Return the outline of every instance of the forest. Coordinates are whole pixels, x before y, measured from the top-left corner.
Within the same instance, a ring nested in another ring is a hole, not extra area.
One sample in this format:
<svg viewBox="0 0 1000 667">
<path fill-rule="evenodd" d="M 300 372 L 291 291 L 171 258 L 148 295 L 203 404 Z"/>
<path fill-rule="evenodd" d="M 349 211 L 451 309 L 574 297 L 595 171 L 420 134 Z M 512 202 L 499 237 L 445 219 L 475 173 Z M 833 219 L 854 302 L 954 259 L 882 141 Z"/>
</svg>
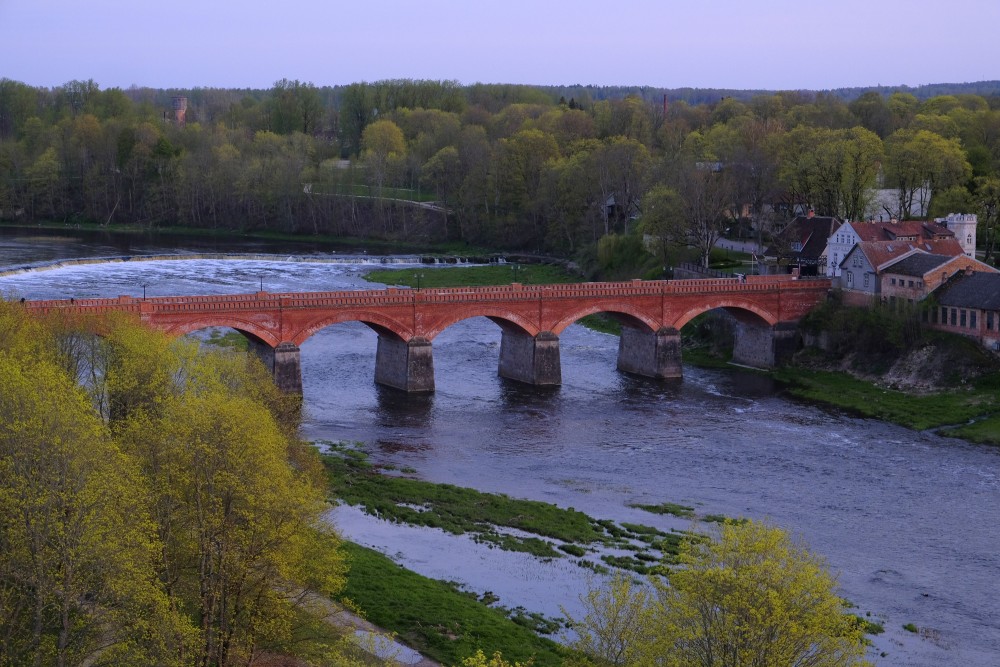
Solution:
<svg viewBox="0 0 1000 667">
<path fill-rule="evenodd" d="M 1000 86 L 995 82 L 916 88 L 825 91 L 714 91 L 473 84 L 439 81 L 394 80 L 326 87 L 284 78 L 268 90 L 207 89 L 171 90 L 102 88 L 93 81 L 72 81 L 50 90 L 0 78 L 0 220 L 25 224 L 49 222 L 274 232 L 433 245 L 445 243 L 581 258 L 614 253 L 638 236 L 655 256 L 684 245 L 704 261 L 720 235 L 765 235 L 804 209 L 853 220 L 883 215 L 902 219 L 970 211 L 980 215 L 981 246 L 991 253 L 1000 204 Z M 873 208 L 879 187 L 896 191 L 892 204 Z M 172 105 L 182 97 L 187 107 L 179 114 Z"/>
</svg>

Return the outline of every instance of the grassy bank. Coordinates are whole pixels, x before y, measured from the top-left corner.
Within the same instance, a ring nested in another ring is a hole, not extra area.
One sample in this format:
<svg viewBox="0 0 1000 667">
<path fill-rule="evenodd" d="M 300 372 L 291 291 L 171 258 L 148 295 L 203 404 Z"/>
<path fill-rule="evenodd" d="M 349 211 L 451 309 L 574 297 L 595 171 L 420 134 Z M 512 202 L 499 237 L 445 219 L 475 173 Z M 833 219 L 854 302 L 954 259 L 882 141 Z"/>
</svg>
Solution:
<svg viewBox="0 0 1000 667">
<path fill-rule="evenodd" d="M 662 530 L 642 524 L 596 519 L 578 511 L 543 502 L 520 499 L 447 484 L 437 484 L 400 476 L 398 469 L 374 466 L 358 444 L 324 443 L 331 453 L 323 456 L 332 496 L 383 519 L 465 535 L 505 550 L 527 552 L 541 558 L 569 558 L 582 567 L 602 573 L 618 568 L 643 574 L 666 571 L 664 564 L 674 561 L 683 538 L 704 539 L 696 533 Z M 498 650 L 510 661 L 524 661 L 533 656 L 537 667 L 561 665 L 567 650 L 542 635 L 559 632 L 561 619 L 549 619 L 527 611 L 492 606 L 496 599 L 487 591 L 481 598 L 451 583 L 430 579 L 404 569 L 375 551 L 347 542 L 350 567 L 345 595 L 373 624 L 395 633 L 404 643 L 449 666 L 480 648 L 488 655 Z M 666 502 L 658 505 L 634 506 L 654 514 L 665 514 L 708 522 L 726 520 L 718 515 L 699 515 L 693 507 Z M 510 535 L 509 529 L 517 529 L 518 536 Z"/>
<path fill-rule="evenodd" d="M 940 428 L 943 434 L 972 439 L 979 442 L 1000 443 L 1000 376 L 989 376 L 978 379 L 966 387 L 946 392 L 924 395 L 919 395 L 883 388 L 840 372 L 813 370 L 796 367 L 786 367 L 774 371 L 773 376 L 786 385 L 790 394 L 797 397 L 838 407 L 862 416 L 884 420 L 918 430 Z M 972 425 L 961 425 L 983 417 Z"/>
<path fill-rule="evenodd" d="M 365 277 L 368 281 L 392 285 L 427 288 L 487 286 L 510 284 L 516 282 L 527 285 L 567 283 L 579 281 L 579 277 L 572 274 L 560 266 L 540 264 L 493 264 L 484 266 L 448 266 L 447 271 L 430 268 L 410 268 L 394 270 L 375 270 L 367 273 Z"/>
<path fill-rule="evenodd" d="M 604 573 L 612 566 L 648 574 L 675 559 L 682 539 L 691 533 L 660 530 L 650 526 L 593 518 L 572 508 L 564 508 L 548 503 L 480 492 L 474 489 L 445 484 L 437 484 L 388 473 L 396 472 L 373 466 L 359 446 L 340 443 L 326 443 L 332 452 L 323 458 L 332 492 L 340 500 L 386 520 L 417 526 L 437 528 L 456 535 L 468 534 L 477 541 L 510 551 L 523 552 L 542 558 L 572 558 L 581 567 Z M 700 518 L 692 512 L 687 518 Z"/>
<path fill-rule="evenodd" d="M 535 667 L 560 666 L 566 651 L 552 640 L 539 635 L 524 624 L 512 621 L 507 610 L 490 607 L 474 595 L 461 591 L 451 584 L 427 578 L 398 566 L 388 558 L 372 550 L 350 543 L 344 544 L 351 565 L 344 595 L 363 610 L 367 619 L 380 627 L 394 632 L 403 643 L 446 665 L 459 665 L 462 659 L 481 649 L 488 655 L 499 650 L 510 661 L 526 661 L 533 656 Z"/>
</svg>

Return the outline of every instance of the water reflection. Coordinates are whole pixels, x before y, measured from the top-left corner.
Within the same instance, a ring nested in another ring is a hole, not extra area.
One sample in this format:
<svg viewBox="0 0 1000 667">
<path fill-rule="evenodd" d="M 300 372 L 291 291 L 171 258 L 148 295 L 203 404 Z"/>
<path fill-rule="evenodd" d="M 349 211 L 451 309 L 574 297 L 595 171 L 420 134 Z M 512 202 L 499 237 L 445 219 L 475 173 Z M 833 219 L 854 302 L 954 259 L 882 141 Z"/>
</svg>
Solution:
<svg viewBox="0 0 1000 667">
<path fill-rule="evenodd" d="M 434 403 L 434 393 L 425 393 L 409 394 L 394 388 L 375 384 L 374 390 L 377 405 L 375 411 L 376 418 L 381 425 L 391 427 L 424 428 L 430 425 L 433 413 Z"/>
</svg>

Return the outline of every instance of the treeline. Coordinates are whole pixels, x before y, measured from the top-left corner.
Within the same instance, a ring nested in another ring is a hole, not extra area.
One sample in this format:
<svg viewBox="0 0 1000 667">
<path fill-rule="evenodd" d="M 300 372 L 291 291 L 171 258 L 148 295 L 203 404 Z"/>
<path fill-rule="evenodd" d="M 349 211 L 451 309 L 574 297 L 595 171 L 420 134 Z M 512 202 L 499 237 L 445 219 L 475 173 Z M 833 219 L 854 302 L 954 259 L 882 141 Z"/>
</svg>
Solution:
<svg viewBox="0 0 1000 667">
<path fill-rule="evenodd" d="M 621 243 L 612 238 L 641 231 L 664 259 L 679 246 L 694 248 L 703 258 L 721 233 L 750 233 L 761 237 L 800 210 L 855 219 L 879 215 L 907 218 L 930 208 L 931 215 L 956 211 L 980 213 L 991 243 L 1000 204 L 1000 97 L 958 92 L 922 99 L 912 92 L 868 91 L 846 102 L 843 92 L 752 92 L 687 102 L 659 89 L 462 85 L 447 81 L 392 80 L 330 88 L 284 79 L 268 90 L 103 90 L 90 80 L 46 90 L 0 79 L 0 217 L 7 220 L 89 222 L 288 232 L 427 242 L 458 241 L 509 249 L 565 254 L 613 255 Z M 183 122 L 178 122 L 171 101 L 182 94 L 188 102 Z M 899 194 L 876 205 L 876 189 L 891 188 Z M 989 84 L 969 84 L 993 92 Z"/>
<path fill-rule="evenodd" d="M 133 325 L 104 321 L 98 339 L 87 323 L 30 319 L 18 304 L 0 302 L 0 532 L 0 665 L 246 665 L 266 654 L 299 655 L 317 665 L 356 665 L 347 645 L 311 640 L 324 623 L 307 611 L 305 591 L 335 596 L 344 584 L 345 564 L 338 539 L 325 522 L 325 483 L 314 450 L 295 439 L 293 413 L 260 363 L 249 363 L 245 354 L 199 352 L 194 342 L 172 341 Z"/>
</svg>

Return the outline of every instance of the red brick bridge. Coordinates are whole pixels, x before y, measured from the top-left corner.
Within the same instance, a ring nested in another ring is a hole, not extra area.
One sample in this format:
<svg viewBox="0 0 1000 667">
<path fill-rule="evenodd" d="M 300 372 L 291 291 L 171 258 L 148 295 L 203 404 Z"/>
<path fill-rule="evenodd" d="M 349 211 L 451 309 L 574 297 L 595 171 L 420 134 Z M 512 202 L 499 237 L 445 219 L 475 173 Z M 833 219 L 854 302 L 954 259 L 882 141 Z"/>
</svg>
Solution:
<svg viewBox="0 0 1000 667">
<path fill-rule="evenodd" d="M 286 391 L 301 392 L 300 345 L 316 332 L 335 323 L 361 321 L 378 333 L 375 382 L 410 392 L 425 392 L 434 390 L 432 340 L 449 326 L 471 317 L 484 316 L 499 325 L 502 333 L 498 375 L 532 385 L 560 385 L 559 333 L 583 316 L 607 312 L 623 325 L 617 364 L 619 370 L 655 378 L 681 377 L 680 329 L 695 316 L 720 307 L 733 315 L 737 322 L 734 361 L 756 367 L 771 367 L 795 350 L 798 343 L 794 324 L 828 294 L 830 281 L 797 279 L 790 276 L 749 276 L 745 278 L 540 285 L 417 289 L 391 288 L 380 290 L 300 293 L 259 293 L 238 295 L 62 300 L 25 302 L 27 308 L 37 313 L 92 314 L 119 312 L 173 336 L 209 327 L 228 327 L 240 331 L 273 372 L 277 384 Z"/>
</svg>

